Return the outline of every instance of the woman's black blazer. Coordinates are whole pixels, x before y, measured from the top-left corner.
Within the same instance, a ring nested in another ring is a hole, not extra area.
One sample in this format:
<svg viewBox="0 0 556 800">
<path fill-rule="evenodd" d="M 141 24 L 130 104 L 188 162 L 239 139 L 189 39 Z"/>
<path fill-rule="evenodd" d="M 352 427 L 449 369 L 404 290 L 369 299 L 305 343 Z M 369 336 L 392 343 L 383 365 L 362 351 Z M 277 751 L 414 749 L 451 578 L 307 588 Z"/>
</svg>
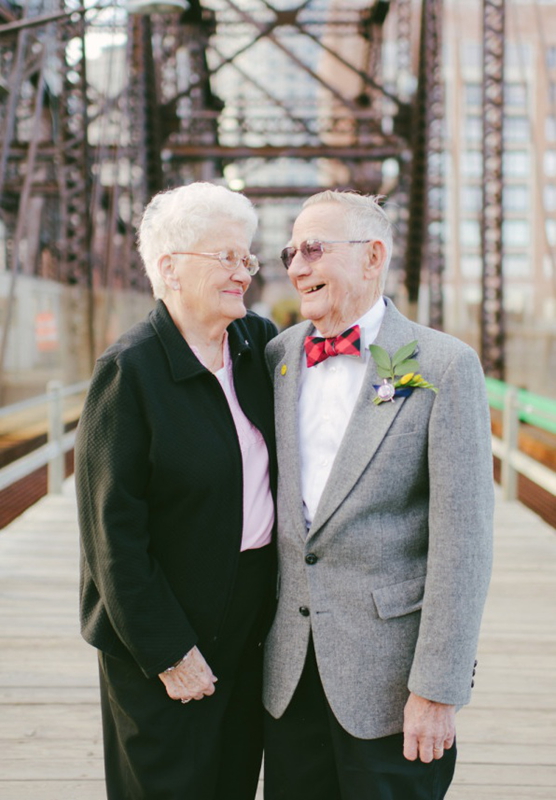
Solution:
<svg viewBox="0 0 556 800">
<path fill-rule="evenodd" d="M 174 324 L 163 302 L 159 300 L 147 319 L 132 328 L 98 359 L 78 429 L 76 445 L 76 481 L 81 537 L 81 622 L 84 639 L 99 649 L 116 656 L 130 653 L 147 676 L 154 676 L 181 658 L 196 643 L 208 659 L 217 646 L 219 631 L 233 587 L 242 533 L 243 497 L 242 460 L 236 431 L 225 395 L 216 377 L 201 365 Z M 264 359 L 264 346 L 277 333 L 272 323 L 248 311 L 247 317 L 233 322 L 228 329 L 236 393 L 244 413 L 261 432 L 268 446 L 272 489 L 276 479 L 272 390 Z"/>
</svg>

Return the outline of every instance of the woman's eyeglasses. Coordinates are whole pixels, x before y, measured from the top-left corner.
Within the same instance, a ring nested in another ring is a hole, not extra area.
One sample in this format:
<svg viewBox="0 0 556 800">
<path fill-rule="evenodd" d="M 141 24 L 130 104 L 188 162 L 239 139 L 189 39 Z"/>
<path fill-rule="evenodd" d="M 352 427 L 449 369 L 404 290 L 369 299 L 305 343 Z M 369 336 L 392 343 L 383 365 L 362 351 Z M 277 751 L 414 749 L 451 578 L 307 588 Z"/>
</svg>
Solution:
<svg viewBox="0 0 556 800">
<path fill-rule="evenodd" d="M 289 268 L 297 252 L 300 251 L 304 259 L 309 262 L 314 262 L 320 259 L 323 255 L 325 251 L 323 245 L 328 244 L 335 244 L 339 243 L 354 244 L 368 243 L 373 240 L 326 240 L 322 241 L 314 240 L 308 240 L 301 243 L 298 249 L 291 246 L 284 248 L 281 252 L 280 257 L 285 268 Z"/>
<path fill-rule="evenodd" d="M 240 264 L 244 266 L 250 276 L 254 276 L 260 269 L 260 265 L 258 259 L 255 255 L 251 254 L 244 256 L 240 256 L 234 251 L 224 251 L 211 253 L 203 252 L 199 253 L 193 252 L 174 252 L 170 255 L 180 255 L 201 256 L 218 260 L 223 267 L 231 271 L 236 270 Z"/>
</svg>

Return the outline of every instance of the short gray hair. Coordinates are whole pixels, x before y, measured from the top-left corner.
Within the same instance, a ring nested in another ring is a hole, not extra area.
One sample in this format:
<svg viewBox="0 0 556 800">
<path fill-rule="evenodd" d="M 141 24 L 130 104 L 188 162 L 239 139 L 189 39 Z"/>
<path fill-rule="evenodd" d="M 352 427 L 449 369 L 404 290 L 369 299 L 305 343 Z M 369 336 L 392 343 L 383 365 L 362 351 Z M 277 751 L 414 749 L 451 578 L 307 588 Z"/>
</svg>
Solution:
<svg viewBox="0 0 556 800">
<path fill-rule="evenodd" d="M 310 197 L 303 205 L 303 209 L 319 203 L 338 203 L 346 210 L 348 225 L 348 236 L 354 240 L 379 239 L 384 243 L 386 250 L 386 260 L 381 275 L 380 284 L 381 292 L 384 288 L 388 269 L 391 260 L 393 249 L 393 225 L 380 204 L 386 197 L 379 195 L 362 195 L 354 192 L 334 190 L 326 190 Z"/>
<path fill-rule="evenodd" d="M 166 292 L 166 286 L 159 272 L 157 263 L 160 256 L 174 252 L 189 250 L 195 246 L 198 240 L 212 228 L 217 228 L 223 219 L 243 223 L 250 243 L 257 228 L 258 220 L 254 207 L 246 196 L 228 189 L 223 186 L 205 182 L 197 182 L 156 194 L 145 208 L 139 228 L 137 239 L 138 248 L 155 298 L 163 298 Z"/>
</svg>

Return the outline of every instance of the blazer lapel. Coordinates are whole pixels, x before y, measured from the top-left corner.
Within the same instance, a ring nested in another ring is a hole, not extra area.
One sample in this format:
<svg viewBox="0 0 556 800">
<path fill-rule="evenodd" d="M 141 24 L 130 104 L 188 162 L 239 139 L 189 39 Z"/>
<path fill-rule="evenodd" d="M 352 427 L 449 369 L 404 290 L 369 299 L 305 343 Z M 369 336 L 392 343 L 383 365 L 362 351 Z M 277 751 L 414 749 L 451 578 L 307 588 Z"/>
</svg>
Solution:
<svg viewBox="0 0 556 800">
<path fill-rule="evenodd" d="M 346 498 L 370 461 L 404 403 L 405 398 L 397 398 L 392 402 L 385 402 L 377 405 L 372 402 L 376 394 L 374 387 L 383 381 L 377 376 L 375 361 L 371 358 L 368 365 L 362 387 L 317 509 L 309 534 L 313 536 L 326 522 Z M 415 337 L 411 322 L 401 315 L 390 301 L 387 301 L 385 316 L 375 343 L 381 346 L 392 356 L 397 349 L 410 342 Z"/>
<path fill-rule="evenodd" d="M 303 341 L 313 324 L 308 322 L 291 330 L 291 336 L 285 348 L 283 356 L 276 364 L 274 378 L 276 417 L 276 433 L 278 456 L 278 467 L 281 487 L 280 498 L 287 498 L 289 509 L 290 519 L 294 526 L 305 539 L 306 533 L 306 523 L 303 511 L 303 501 L 301 491 L 301 473 L 298 428 L 298 407 L 300 374 L 304 356 Z"/>
</svg>

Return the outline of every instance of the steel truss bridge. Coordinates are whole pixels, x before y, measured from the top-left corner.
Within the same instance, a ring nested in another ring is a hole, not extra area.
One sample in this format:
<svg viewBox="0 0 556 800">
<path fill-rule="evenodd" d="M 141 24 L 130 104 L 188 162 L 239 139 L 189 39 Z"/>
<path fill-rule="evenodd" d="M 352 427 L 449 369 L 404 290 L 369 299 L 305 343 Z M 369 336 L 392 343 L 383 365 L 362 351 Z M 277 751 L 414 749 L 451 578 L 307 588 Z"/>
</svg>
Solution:
<svg viewBox="0 0 556 800">
<path fill-rule="evenodd" d="M 441 71 L 443 0 L 377 0 L 368 3 L 296 0 L 190 0 L 186 8 L 170 12 L 153 6 L 148 14 L 129 13 L 124 7 L 102 1 L 85 7 L 69 0 L 0 0 L 0 222 L 4 225 L 12 300 L 18 275 L 39 275 L 90 289 L 92 319 L 94 287 L 147 288 L 134 248 L 135 226 L 146 201 L 159 190 L 197 179 L 235 181 L 249 196 L 276 203 L 310 194 L 325 186 L 350 188 L 366 193 L 387 193 L 400 209 L 397 224 L 400 245 L 396 268 L 401 271 L 410 302 L 416 305 L 421 284 L 428 284 L 430 325 L 443 328 L 443 189 L 444 103 Z M 483 260 L 482 359 L 488 375 L 504 378 L 504 337 L 501 263 L 504 24 L 504 0 L 483 0 L 483 178 L 482 251 Z M 11 309 L 9 296 L 0 323 L 0 370 L 5 360 Z M 111 42 L 93 69 L 86 54 L 95 41 Z M 398 80 L 393 83 L 383 71 L 387 40 Z M 305 164 L 314 164 L 319 183 L 301 181 Z M 395 164 L 394 178 L 385 187 L 383 163 Z"/>
</svg>

